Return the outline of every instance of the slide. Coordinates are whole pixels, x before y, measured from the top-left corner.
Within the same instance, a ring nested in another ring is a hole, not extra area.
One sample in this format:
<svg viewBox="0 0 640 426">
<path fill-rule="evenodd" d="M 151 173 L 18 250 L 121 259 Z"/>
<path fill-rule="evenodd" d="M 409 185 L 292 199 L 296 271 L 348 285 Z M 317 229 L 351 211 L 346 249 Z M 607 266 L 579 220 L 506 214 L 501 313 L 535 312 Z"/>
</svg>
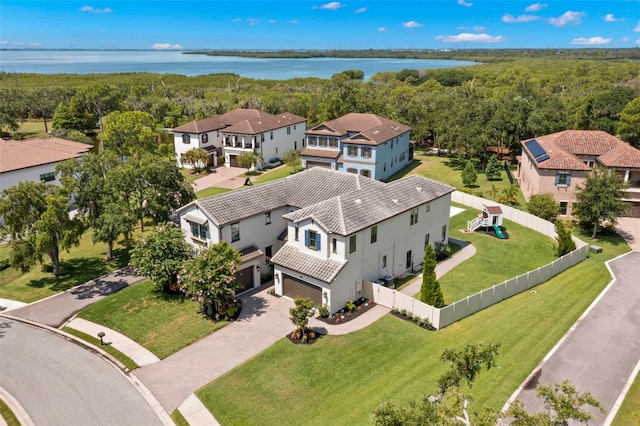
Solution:
<svg viewBox="0 0 640 426">
<path fill-rule="evenodd" d="M 493 228 L 495 231 L 497 236 L 501 239 L 505 239 L 505 235 L 504 234 L 499 226 L 494 224 L 493 227 Z"/>
</svg>

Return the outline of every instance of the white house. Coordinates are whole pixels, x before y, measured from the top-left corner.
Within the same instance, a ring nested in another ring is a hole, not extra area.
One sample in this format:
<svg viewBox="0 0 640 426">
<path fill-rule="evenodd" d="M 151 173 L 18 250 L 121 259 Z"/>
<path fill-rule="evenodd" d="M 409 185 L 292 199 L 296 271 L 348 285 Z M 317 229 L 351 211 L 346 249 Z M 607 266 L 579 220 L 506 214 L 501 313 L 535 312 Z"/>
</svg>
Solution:
<svg viewBox="0 0 640 426">
<path fill-rule="evenodd" d="M 322 167 L 345 171 L 358 174 L 378 180 L 385 180 L 410 162 L 413 158 L 413 147 L 410 140 L 411 127 L 374 114 L 364 113 L 350 113 L 336 119 L 321 124 L 306 131 L 306 144 L 301 153 L 303 168 Z"/>
<path fill-rule="evenodd" d="M 94 146 L 86 144 L 59 138 L 45 138 L 19 141 L 0 139 L 0 192 L 23 181 L 46 182 L 60 185 L 59 176 L 55 171 L 56 167 L 60 162 L 83 155 L 91 150 Z"/>
<path fill-rule="evenodd" d="M 276 293 L 287 297 L 306 296 L 337 311 L 349 300 L 359 297 L 362 279 L 374 280 L 386 275 L 396 276 L 421 265 L 425 244 L 437 241 L 448 241 L 450 195 L 454 188 L 419 176 L 413 176 L 387 184 L 357 175 L 320 168 L 313 168 L 286 178 L 192 202 L 178 210 L 181 226 L 189 243 L 198 249 L 225 240 L 242 252 L 242 263 L 237 278 L 245 290 L 259 285 L 260 275 L 273 265 Z"/>
<path fill-rule="evenodd" d="M 173 129 L 175 150 L 179 167 L 192 167 L 183 161 L 181 155 L 193 148 L 201 148 L 207 150 L 210 154 L 209 166 L 217 166 L 215 158 L 224 155 L 226 167 L 238 167 L 238 157 L 241 153 L 254 151 L 267 163 L 282 156 L 288 150 L 301 148 L 303 144 L 306 125 L 306 119 L 290 113 L 284 113 L 273 115 L 254 109 L 236 109 L 220 116 L 193 121 Z"/>
</svg>

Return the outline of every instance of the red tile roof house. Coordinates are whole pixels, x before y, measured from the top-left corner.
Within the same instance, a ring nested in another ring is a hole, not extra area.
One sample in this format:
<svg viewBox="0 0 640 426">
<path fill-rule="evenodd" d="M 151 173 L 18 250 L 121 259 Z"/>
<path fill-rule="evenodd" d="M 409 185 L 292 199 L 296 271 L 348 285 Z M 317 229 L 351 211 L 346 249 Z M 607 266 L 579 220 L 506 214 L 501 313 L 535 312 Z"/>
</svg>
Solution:
<svg viewBox="0 0 640 426">
<path fill-rule="evenodd" d="M 628 205 L 625 215 L 640 217 L 640 151 L 615 137 L 603 131 L 583 130 L 568 130 L 522 141 L 522 155 L 519 159 L 517 179 L 527 201 L 534 194 L 550 193 L 560 205 L 560 216 L 571 217 L 575 199 L 576 187 L 584 185 L 587 175 L 595 165 L 615 170 L 629 185 L 624 200 Z"/>
<path fill-rule="evenodd" d="M 90 151 L 94 146 L 86 144 L 59 138 L 44 138 L 19 141 L 0 139 L 0 192 L 23 181 L 44 182 L 59 184 L 58 176 L 55 172 L 56 165 L 65 160 L 78 157 Z"/>
<path fill-rule="evenodd" d="M 219 116 L 196 120 L 170 130 L 174 135 L 174 144 L 178 167 L 192 168 L 192 165 L 182 161 L 182 154 L 193 148 L 200 148 L 209 152 L 209 160 L 207 166 L 217 167 L 216 157 L 224 156 L 226 167 L 239 167 L 237 156 L 244 152 L 251 152 L 255 150 L 265 163 L 283 156 L 287 150 L 302 148 L 306 126 L 306 118 L 285 112 L 280 114 L 274 115 L 255 109 L 237 109 Z"/>
<path fill-rule="evenodd" d="M 364 113 L 350 113 L 333 120 L 325 122 L 306 131 L 306 140 L 305 147 L 301 152 L 303 168 L 320 167 L 329 168 L 358 174 L 378 180 L 385 180 L 410 162 L 413 158 L 413 147 L 410 140 L 411 127 L 374 114 Z"/>
</svg>

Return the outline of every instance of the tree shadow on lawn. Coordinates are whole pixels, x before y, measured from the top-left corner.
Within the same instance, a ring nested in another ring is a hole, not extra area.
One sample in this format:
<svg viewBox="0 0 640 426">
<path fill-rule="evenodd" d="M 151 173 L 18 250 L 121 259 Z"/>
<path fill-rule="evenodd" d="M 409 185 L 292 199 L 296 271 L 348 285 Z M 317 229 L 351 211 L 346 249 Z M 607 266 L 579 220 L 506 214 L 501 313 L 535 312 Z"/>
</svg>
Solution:
<svg viewBox="0 0 640 426">
<path fill-rule="evenodd" d="M 423 162 L 417 159 L 413 159 L 409 164 L 405 166 L 397 172 L 390 176 L 386 181 L 389 182 L 402 178 L 409 174 L 410 172 L 419 167 L 422 163 Z"/>
<path fill-rule="evenodd" d="M 467 163 L 463 160 L 458 158 L 451 158 L 447 161 L 444 161 L 442 164 L 454 170 L 461 171 L 463 170 Z"/>
</svg>

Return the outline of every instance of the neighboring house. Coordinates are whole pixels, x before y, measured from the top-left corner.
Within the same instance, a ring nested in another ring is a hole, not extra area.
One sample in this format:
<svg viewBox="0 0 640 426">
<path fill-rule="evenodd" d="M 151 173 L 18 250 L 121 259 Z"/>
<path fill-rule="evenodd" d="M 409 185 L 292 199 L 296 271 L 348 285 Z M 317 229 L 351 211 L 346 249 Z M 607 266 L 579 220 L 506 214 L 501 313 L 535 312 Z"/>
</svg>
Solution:
<svg viewBox="0 0 640 426">
<path fill-rule="evenodd" d="M 199 249 L 224 240 L 241 251 L 242 261 L 237 278 L 244 290 L 260 285 L 260 271 L 273 271 L 276 293 L 288 297 L 309 296 L 317 303 L 327 304 L 331 310 L 338 310 L 348 301 L 360 296 L 362 279 L 375 280 L 387 275 L 396 276 L 416 268 L 421 264 L 426 244 L 448 240 L 450 195 L 454 188 L 419 176 L 412 176 L 387 184 L 357 175 L 319 168 L 313 168 L 286 178 L 192 202 L 177 211 L 188 242 Z"/>
<path fill-rule="evenodd" d="M 94 146 L 73 141 L 51 137 L 53 138 L 34 139 L 18 141 L 0 139 L 0 192 L 23 181 L 46 182 L 59 185 L 59 176 L 55 171 L 56 167 L 60 162 L 83 155 L 91 150 Z"/>
<path fill-rule="evenodd" d="M 560 216 L 571 217 L 575 200 L 576 186 L 584 186 L 587 175 L 595 165 L 615 170 L 629 186 L 624 201 L 629 205 L 624 215 L 640 217 L 640 151 L 606 132 L 589 130 L 568 130 L 523 141 L 522 142 L 522 155 L 519 159 L 517 178 L 524 195 L 527 200 L 534 194 L 550 193 L 560 205 Z"/>
<path fill-rule="evenodd" d="M 374 114 L 362 113 L 349 113 L 339 118 L 321 124 L 306 131 L 306 142 L 305 147 L 301 152 L 303 168 L 321 167 L 350 172 L 358 174 L 378 180 L 385 180 L 410 162 L 413 158 L 413 146 L 410 140 L 411 127 Z"/>
<path fill-rule="evenodd" d="M 306 127 L 306 119 L 290 113 L 285 113 L 274 115 L 254 109 L 237 109 L 219 116 L 193 121 L 173 129 L 175 150 L 179 167 L 193 167 L 182 161 L 182 154 L 193 148 L 200 148 L 209 151 L 209 158 L 208 166 L 216 166 L 216 157 L 224 156 L 226 166 L 238 167 L 238 157 L 241 153 L 254 151 L 267 163 L 282 156 L 286 151 L 301 148 L 304 140 L 304 131 Z"/>
</svg>

